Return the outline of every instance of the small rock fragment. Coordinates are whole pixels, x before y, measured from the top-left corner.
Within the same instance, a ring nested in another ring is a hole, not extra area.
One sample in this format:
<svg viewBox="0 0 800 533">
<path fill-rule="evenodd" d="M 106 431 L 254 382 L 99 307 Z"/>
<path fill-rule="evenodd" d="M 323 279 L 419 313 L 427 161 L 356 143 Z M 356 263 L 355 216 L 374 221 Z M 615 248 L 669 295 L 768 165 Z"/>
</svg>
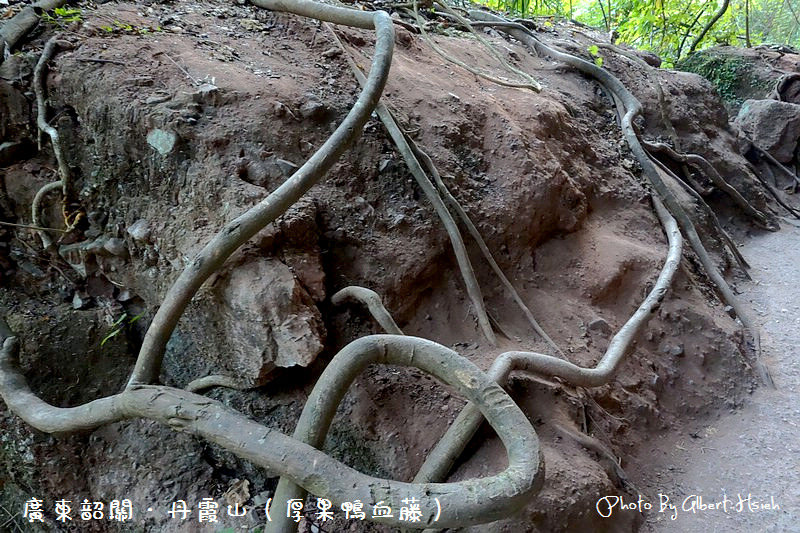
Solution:
<svg viewBox="0 0 800 533">
<path fill-rule="evenodd" d="M 127 229 L 127 232 L 136 244 L 140 243 L 149 239 L 151 233 L 148 222 L 144 219 L 139 219 Z"/>
<path fill-rule="evenodd" d="M 601 318 L 597 318 L 588 324 L 588 330 L 591 331 L 600 333 L 606 336 L 611 335 L 612 329 L 610 325 L 605 320 Z"/>
<path fill-rule="evenodd" d="M 111 254 L 118 257 L 123 257 L 127 256 L 127 249 L 124 240 L 119 238 L 110 238 L 104 243 L 103 248 Z"/>
<path fill-rule="evenodd" d="M 159 152 L 163 156 L 169 154 L 174 148 L 177 141 L 177 137 L 175 133 L 160 129 L 153 129 L 147 136 L 147 143 Z"/>
</svg>

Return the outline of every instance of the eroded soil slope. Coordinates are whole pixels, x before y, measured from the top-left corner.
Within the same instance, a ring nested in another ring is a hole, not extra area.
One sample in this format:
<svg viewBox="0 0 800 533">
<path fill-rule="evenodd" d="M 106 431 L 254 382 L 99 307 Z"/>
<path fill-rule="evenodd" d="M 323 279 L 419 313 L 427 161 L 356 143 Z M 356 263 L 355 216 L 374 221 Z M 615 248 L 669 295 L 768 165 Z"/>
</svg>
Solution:
<svg viewBox="0 0 800 533">
<path fill-rule="evenodd" d="M 63 34 L 75 46 L 55 56 L 47 81 L 50 105 L 79 183 L 82 223 L 62 244 L 76 244 L 62 259 L 43 254 L 35 231 L 3 229 L 3 308 L 23 344 L 23 366 L 37 394 L 62 407 L 116 392 L 126 380 L 146 324 L 179 272 L 220 227 L 274 189 L 325 140 L 356 98 L 357 84 L 328 30 L 313 21 L 224 2 L 183 2 L 175 5 L 114 3 L 83 9 L 83 20 Z M 539 322 L 574 363 L 592 367 L 651 286 L 666 255 L 666 243 L 638 169 L 621 136 L 610 100 L 594 83 L 561 64 L 536 57 L 490 30 L 486 35 L 508 60 L 543 82 L 541 93 L 494 85 L 444 61 L 417 35 L 397 26 L 396 51 L 384 100 L 396 112 L 404 128 L 431 156 Z M 449 345 L 485 369 L 499 353 L 513 349 L 548 352 L 470 243 L 471 258 L 501 340 L 492 348 L 479 333 L 446 234 L 376 119 L 327 177 L 286 214 L 245 246 L 201 289 L 170 342 L 162 380 L 178 387 L 208 373 L 233 375 L 248 391 L 213 389 L 207 394 L 280 431 L 291 432 L 309 391 L 326 362 L 349 340 L 380 331 L 362 308 L 332 306 L 330 296 L 347 285 L 363 285 L 378 292 L 404 332 Z M 741 403 L 756 383 L 737 323 L 727 315 L 689 252 L 670 291 L 612 384 L 586 391 L 526 378 L 513 379 L 509 388 L 540 434 L 547 467 L 544 490 L 518 515 L 474 531 L 634 530 L 641 518 L 624 516 L 603 522 L 593 511 L 598 496 L 622 492 L 595 454 L 555 432 L 554 423 L 589 432 L 623 458 L 695 418 Z M 223 505 L 246 479 L 246 505 L 261 506 L 274 489 L 277 473 L 262 471 L 201 441 L 143 420 L 119 423 L 82 435 L 52 437 L 35 432 L 2 410 L 3 506 L 17 510 L 33 493 L 45 498 L 131 499 L 136 509 L 156 508 L 140 521 L 145 530 L 166 531 L 180 527 L 163 515 L 171 501 L 214 497 Z M 359 377 L 340 410 L 325 448 L 334 456 L 370 474 L 408 481 L 464 402 L 420 372 L 380 367 Z M 702 154 L 761 208 L 764 202 L 729 128 L 725 109 L 708 82 L 693 74 L 657 71 L 685 149 Z M 57 28 L 49 27 L 4 64 L 4 131 L 7 139 L 37 139 L 28 84 L 42 44 Z M 2 169 L 6 218 L 27 222 L 34 193 L 53 178 L 51 154 L 31 152 Z M 641 126 L 652 139 L 662 136 L 653 80 L 610 51 L 604 62 L 647 106 Z M 503 448 L 490 431 L 481 431 L 452 478 L 475 477 L 504 468 Z M 497 68 L 472 38 L 452 32 L 434 37 L 448 53 L 488 71 Z M 567 26 L 541 29 L 541 38 L 586 57 L 590 39 Z M 358 63 L 367 67 L 374 40 L 369 31 L 337 30 Z M 60 207 L 54 202 L 46 221 L 60 225 Z M 103 344 L 124 312 L 126 327 Z M 731 221 L 743 220 L 734 207 L 726 206 Z"/>
</svg>

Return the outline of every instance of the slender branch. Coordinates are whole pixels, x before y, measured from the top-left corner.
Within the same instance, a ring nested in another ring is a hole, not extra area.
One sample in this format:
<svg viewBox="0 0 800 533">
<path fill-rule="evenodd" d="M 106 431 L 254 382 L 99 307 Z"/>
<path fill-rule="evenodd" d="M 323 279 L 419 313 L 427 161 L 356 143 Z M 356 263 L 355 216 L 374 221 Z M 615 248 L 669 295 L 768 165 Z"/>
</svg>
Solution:
<svg viewBox="0 0 800 533">
<path fill-rule="evenodd" d="M 730 0 L 723 0 L 723 1 L 718 10 L 708 22 L 703 29 L 693 41 L 690 46 L 689 53 L 691 54 L 697 47 L 716 22 L 722 17 L 729 7 Z"/>
</svg>

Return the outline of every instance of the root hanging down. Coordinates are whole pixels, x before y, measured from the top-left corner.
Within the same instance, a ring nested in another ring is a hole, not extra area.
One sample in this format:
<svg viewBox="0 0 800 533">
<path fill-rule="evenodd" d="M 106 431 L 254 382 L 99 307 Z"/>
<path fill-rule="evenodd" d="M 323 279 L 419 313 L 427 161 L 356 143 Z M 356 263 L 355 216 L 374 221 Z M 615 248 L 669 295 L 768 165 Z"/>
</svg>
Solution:
<svg viewBox="0 0 800 533">
<path fill-rule="evenodd" d="M 619 80 L 607 71 L 592 63 L 547 46 L 540 41 L 524 26 L 510 24 L 499 16 L 479 10 L 471 10 L 470 17 L 478 20 L 490 22 L 501 22 L 500 29 L 541 54 L 563 62 L 596 79 L 621 105 L 622 122 L 621 126 L 625 140 L 642 168 L 645 175 L 662 202 L 677 222 L 724 303 L 732 308 L 746 330 L 752 336 L 755 354 L 754 363 L 759 376 L 766 385 L 775 387 L 766 367 L 761 358 L 760 335 L 757 328 L 749 315 L 749 311 L 742 305 L 718 270 L 703 244 L 691 219 L 668 186 L 662 179 L 657 168 L 642 145 L 632 121 L 643 112 L 641 104 Z"/>
<path fill-rule="evenodd" d="M 431 203 L 438 217 L 447 231 L 469 298 L 473 306 L 480 327 L 484 335 L 491 345 L 496 345 L 497 341 L 486 312 L 482 292 L 476 278 L 460 232 L 457 225 L 434 186 L 416 158 L 403 133 L 385 104 L 379 101 L 375 110 L 420 188 Z M 330 33 L 343 51 L 359 83 L 363 86 L 366 80 L 360 70 L 355 64 L 337 35 L 329 28 Z"/>
<path fill-rule="evenodd" d="M 664 264 L 653 288 L 631 317 L 613 337 L 603 357 L 595 368 L 582 368 L 570 362 L 547 355 L 529 352 L 507 352 L 499 356 L 488 371 L 489 376 L 499 384 L 504 384 L 512 371 L 522 371 L 546 378 L 557 377 L 574 386 L 595 387 L 607 383 L 614 375 L 630 349 L 631 344 L 647 322 L 660 305 L 680 263 L 683 242 L 677 223 L 654 196 L 653 202 L 668 239 L 669 249 Z M 478 429 L 483 420 L 477 409 L 471 405 L 467 405 L 426 458 L 415 478 L 414 482 L 434 482 L 443 480 Z"/>
<path fill-rule="evenodd" d="M 265 9 L 288 12 L 317 19 L 376 31 L 376 41 L 373 64 L 364 87 L 352 109 L 330 137 L 290 178 L 258 204 L 224 226 L 221 232 L 209 242 L 181 274 L 169 290 L 145 335 L 128 387 L 152 382 L 158 378 L 166 344 L 185 309 L 202 284 L 244 243 L 283 213 L 315 184 L 319 181 L 360 133 L 379 100 L 388 75 L 394 43 L 394 30 L 391 19 L 386 12 L 378 11 L 370 13 L 318 3 L 311 0 L 254 0 L 254 4 Z"/>
</svg>

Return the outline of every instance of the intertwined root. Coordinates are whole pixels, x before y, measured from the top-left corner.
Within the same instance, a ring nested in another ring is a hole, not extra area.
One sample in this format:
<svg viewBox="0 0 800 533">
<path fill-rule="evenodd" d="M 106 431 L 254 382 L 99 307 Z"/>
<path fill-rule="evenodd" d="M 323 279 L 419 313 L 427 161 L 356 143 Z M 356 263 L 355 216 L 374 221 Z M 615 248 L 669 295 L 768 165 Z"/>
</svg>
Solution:
<svg viewBox="0 0 800 533">
<path fill-rule="evenodd" d="M 314 387 L 292 438 L 258 424 L 215 401 L 192 393 L 213 386 L 238 387 L 234 378 L 214 375 L 195 380 L 184 390 L 152 385 L 160 371 L 165 346 L 184 310 L 199 288 L 242 244 L 283 213 L 315 184 L 355 139 L 374 110 L 378 114 L 448 232 L 481 329 L 491 343 L 495 338 L 459 230 L 444 201 L 454 208 L 485 257 L 537 332 L 560 354 L 560 350 L 539 326 L 515 289 L 496 264 L 477 229 L 444 184 L 432 160 L 402 132 L 388 108 L 378 102 L 388 75 L 394 40 L 392 20 L 385 12 L 363 12 L 305 0 L 252 0 L 256 6 L 377 32 L 373 64 L 367 78 L 351 63 L 363 89 L 351 111 L 329 139 L 300 169 L 263 201 L 228 224 L 205 247 L 172 285 L 147 332 L 127 388 L 121 393 L 72 408 L 56 408 L 44 402 L 31 391 L 17 367 L 18 342 L 0 319 L 0 395 L 11 410 L 40 431 L 58 433 L 90 429 L 125 419 L 148 418 L 200 436 L 282 476 L 274 500 L 303 498 L 307 491 L 338 504 L 356 499 L 398 507 L 405 498 L 421 499 L 422 521 L 418 524 L 383 518 L 381 523 L 405 527 L 430 527 L 438 515 L 437 527 L 457 527 L 502 519 L 527 504 L 544 480 L 542 458 L 536 434 L 527 418 L 500 386 L 514 370 L 546 377 L 557 377 L 574 386 L 592 387 L 607 383 L 616 372 L 638 333 L 662 301 L 681 259 L 682 230 L 721 295 L 753 335 L 758 349 L 758 332 L 709 257 L 692 222 L 660 173 L 665 173 L 645 149 L 632 124 L 642 106 L 615 76 L 591 63 L 544 45 L 525 27 L 479 10 L 469 14 L 482 24 L 494 25 L 537 51 L 565 63 L 597 79 L 613 97 L 619 111 L 624 136 L 656 193 L 653 204 L 667 235 L 669 250 L 657 282 L 643 302 L 612 340 L 605 355 L 595 368 L 582 368 L 561 358 L 530 352 L 508 352 L 500 356 L 486 374 L 448 348 L 424 339 L 404 336 L 374 291 L 350 286 L 332 297 L 334 305 L 351 298 L 363 303 L 389 335 L 366 336 L 347 345 L 332 360 Z M 469 404 L 427 458 L 413 484 L 365 476 L 320 451 L 338 405 L 354 379 L 372 363 L 414 366 L 437 377 L 468 398 Z M 509 466 L 504 472 L 488 478 L 452 483 L 431 483 L 443 479 L 484 418 L 492 425 L 507 449 Z M 59 188 L 66 199 L 71 195 L 71 177 L 60 147 L 58 132 L 46 122 L 43 73 L 58 43 L 53 38 L 47 44 L 35 72 L 39 128 L 49 136 L 58 161 L 59 180 L 42 188 L 32 206 L 35 225 L 44 195 Z M 687 165 L 695 165 L 754 218 L 764 223 L 765 217 L 722 181 L 706 161 L 682 153 L 677 148 L 650 145 Z M 295 526 L 283 518 L 272 523 L 272 531 L 292 531 Z M 469 28 L 471 22 L 449 9 L 450 16 Z M 595 442 L 571 435 L 586 446 L 597 446 Z M 765 381 L 770 381 L 765 367 L 759 366 Z M 528 75 L 526 87 L 537 89 Z"/>
</svg>

